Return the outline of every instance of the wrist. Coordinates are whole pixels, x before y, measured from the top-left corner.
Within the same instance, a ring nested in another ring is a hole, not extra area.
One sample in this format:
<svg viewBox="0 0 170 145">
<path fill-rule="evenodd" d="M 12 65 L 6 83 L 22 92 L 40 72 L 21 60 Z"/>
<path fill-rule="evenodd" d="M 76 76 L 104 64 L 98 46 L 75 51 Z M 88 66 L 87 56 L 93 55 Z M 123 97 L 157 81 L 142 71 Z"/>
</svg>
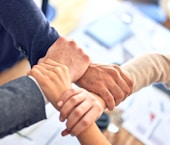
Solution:
<svg viewBox="0 0 170 145">
<path fill-rule="evenodd" d="M 29 75 L 28 77 L 31 79 L 32 79 L 39 89 L 44 99 L 45 104 L 48 104 L 49 102 L 42 90 L 39 84 L 34 77 Z"/>
</svg>

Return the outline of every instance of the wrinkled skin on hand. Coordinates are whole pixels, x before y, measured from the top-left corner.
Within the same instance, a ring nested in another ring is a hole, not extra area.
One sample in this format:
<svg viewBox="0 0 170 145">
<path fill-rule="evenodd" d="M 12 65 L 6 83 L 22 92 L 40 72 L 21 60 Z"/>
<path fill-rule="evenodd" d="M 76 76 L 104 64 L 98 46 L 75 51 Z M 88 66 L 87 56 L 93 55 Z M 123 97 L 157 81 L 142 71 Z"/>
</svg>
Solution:
<svg viewBox="0 0 170 145">
<path fill-rule="evenodd" d="M 57 110 L 58 108 L 57 103 L 61 95 L 67 90 L 71 88 L 71 80 L 68 68 L 65 65 L 57 63 L 58 62 L 48 59 L 47 59 L 43 62 L 37 64 L 39 65 L 34 65 L 32 69 L 27 74 L 33 77 L 34 77 L 40 86 L 44 94 L 47 98 L 54 106 Z"/>
<path fill-rule="evenodd" d="M 66 123 L 67 129 L 62 132 L 63 137 L 64 136 L 68 134 L 70 134 L 76 136 L 80 134 L 100 117 L 106 107 L 104 102 L 102 98 L 98 96 L 83 89 L 79 88 L 72 88 L 64 93 L 61 97 L 59 103 L 58 101 L 60 108 L 60 120 L 63 121 L 66 119 L 67 119 Z"/>
<path fill-rule="evenodd" d="M 47 52 L 45 56 L 38 61 L 40 62 L 44 62 L 44 60 L 48 59 L 48 58 L 53 60 L 59 63 L 66 65 L 68 68 L 69 69 L 72 82 L 76 82 L 84 73 L 87 69 L 90 64 L 90 59 L 83 51 L 73 40 L 69 40 L 63 37 L 60 37 L 51 45 Z"/>
<path fill-rule="evenodd" d="M 121 70 L 119 66 L 117 65 L 105 65 L 91 64 L 85 73 L 76 83 L 77 85 L 90 91 L 102 97 L 107 105 L 108 109 L 111 110 L 122 101 L 132 92 L 133 86 L 133 82 L 124 70 Z"/>
</svg>

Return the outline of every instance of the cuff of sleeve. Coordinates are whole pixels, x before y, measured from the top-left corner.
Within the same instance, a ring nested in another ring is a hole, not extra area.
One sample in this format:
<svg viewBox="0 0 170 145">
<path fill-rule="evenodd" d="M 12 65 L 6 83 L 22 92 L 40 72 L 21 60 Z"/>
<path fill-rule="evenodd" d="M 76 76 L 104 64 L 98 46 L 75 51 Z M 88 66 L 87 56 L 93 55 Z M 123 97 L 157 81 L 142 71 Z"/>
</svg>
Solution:
<svg viewBox="0 0 170 145">
<path fill-rule="evenodd" d="M 30 78 L 34 81 L 37 86 L 42 94 L 46 105 L 47 104 L 49 103 L 49 102 L 42 90 L 40 86 L 34 77 L 30 76 L 27 76 Z"/>
</svg>

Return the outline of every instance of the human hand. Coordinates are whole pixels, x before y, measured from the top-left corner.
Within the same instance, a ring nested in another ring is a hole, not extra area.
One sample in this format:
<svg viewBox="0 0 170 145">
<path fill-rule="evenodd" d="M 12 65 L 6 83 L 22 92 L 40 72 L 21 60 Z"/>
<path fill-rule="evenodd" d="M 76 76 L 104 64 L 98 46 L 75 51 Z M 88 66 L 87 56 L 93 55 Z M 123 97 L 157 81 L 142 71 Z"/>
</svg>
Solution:
<svg viewBox="0 0 170 145">
<path fill-rule="evenodd" d="M 75 88 L 77 89 L 71 89 L 65 92 L 61 97 L 58 103 L 58 105 L 60 108 L 60 120 L 63 121 L 66 119 L 67 119 L 66 126 L 68 127 L 62 133 L 63 136 L 69 134 L 77 136 L 78 135 L 81 133 L 87 128 L 100 117 L 104 110 L 106 106 L 105 103 L 101 97 L 96 96 L 96 95 L 86 91 L 86 90 L 79 88 Z"/>
<path fill-rule="evenodd" d="M 90 58 L 84 53 L 82 49 L 80 49 L 74 41 L 70 41 L 65 38 L 61 37 L 60 38 L 56 40 L 53 44 L 48 50 L 45 56 L 39 60 L 39 62 L 43 62 L 48 58 L 52 59 L 59 63 L 66 65 L 69 69 L 71 77 L 71 81 L 74 82 L 76 81 L 84 74 L 88 67 L 90 63 Z"/>
<path fill-rule="evenodd" d="M 114 106 L 117 105 L 127 97 L 132 91 L 133 87 L 133 83 L 124 70 L 121 70 L 119 66 L 117 65 L 103 65 L 91 64 L 85 73 L 76 83 L 79 86 L 86 89 L 91 92 L 93 92 L 96 94 L 97 94 L 103 98 L 109 110 L 113 110 Z"/>
<path fill-rule="evenodd" d="M 33 76 L 36 80 L 40 86 L 44 94 L 51 103 L 58 109 L 57 102 L 59 98 L 66 90 L 71 88 L 71 81 L 69 72 L 68 68 L 64 65 L 58 63 L 52 60 L 48 59 L 47 59 L 42 63 L 38 63 L 38 65 L 34 65 L 32 69 L 28 72 L 28 75 Z"/>
</svg>

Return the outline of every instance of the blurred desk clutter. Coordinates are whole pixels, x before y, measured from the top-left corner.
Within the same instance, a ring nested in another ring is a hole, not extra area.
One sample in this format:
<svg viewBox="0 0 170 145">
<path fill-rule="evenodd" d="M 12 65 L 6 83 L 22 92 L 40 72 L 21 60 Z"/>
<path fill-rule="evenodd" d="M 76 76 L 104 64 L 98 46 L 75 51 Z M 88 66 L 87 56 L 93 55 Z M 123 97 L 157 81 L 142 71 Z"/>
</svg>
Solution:
<svg viewBox="0 0 170 145">
<path fill-rule="evenodd" d="M 83 19 L 80 24 L 73 32 L 68 35 L 73 38 L 79 43 L 82 48 L 84 48 L 94 61 L 100 63 L 114 63 L 116 62 L 120 64 L 126 61 L 130 58 L 144 53 L 151 52 L 155 52 L 168 53 L 170 52 L 168 40 L 170 39 L 170 35 L 169 30 L 163 27 L 158 23 L 147 17 L 142 13 L 130 2 L 117 2 L 110 0 L 103 2 L 98 3 L 96 7 L 95 11 L 91 8 L 95 6 L 95 0 L 93 0 L 94 3 L 89 8 Z M 105 6 L 108 9 L 104 9 Z M 120 55 L 117 55 L 118 51 Z"/>
<path fill-rule="evenodd" d="M 132 2 L 128 1 L 118 2 L 114 0 L 68 0 L 64 2 L 61 0 L 50 0 L 50 5 L 57 8 L 55 11 L 55 16 L 50 20 L 51 25 L 57 29 L 60 33 L 76 40 L 76 41 L 91 58 L 92 61 L 97 63 L 108 64 L 114 63 L 121 64 L 135 56 L 149 52 L 153 52 L 170 53 L 170 43 L 168 43 L 170 39 L 170 33 L 168 29 L 164 27 L 157 21 L 142 13 Z M 168 132 L 170 128 L 170 115 L 168 115 L 170 111 L 170 103 L 169 94 L 154 86 L 150 86 L 132 95 L 123 102 L 111 112 L 105 111 L 109 116 L 109 123 L 107 128 L 102 132 L 113 145 L 170 145 L 170 136 Z M 59 113 L 50 104 L 46 107 L 48 119 L 40 122 L 32 126 L 22 130 L 15 134 L 6 137 L 0 140 L 0 144 L 7 145 L 11 144 L 36 145 L 80 145 L 76 138 L 71 136 L 63 137 L 61 136 L 61 132 L 66 125 L 58 120 Z M 14 75 L 17 73 L 12 69 Z M 17 66 L 17 70 L 21 70 Z"/>
<path fill-rule="evenodd" d="M 75 39 L 79 44 L 91 57 L 93 62 L 100 63 L 114 63 L 121 64 L 134 57 L 149 52 L 153 52 L 170 53 L 170 44 L 168 43 L 170 39 L 170 34 L 169 30 L 161 25 L 160 22 L 153 19 L 142 12 L 139 9 L 134 3 L 129 1 L 117 2 L 109 0 L 105 1 L 92 0 L 90 6 L 88 7 L 83 19 L 80 24 L 73 32 L 69 34 L 70 37 Z M 132 95 L 115 109 L 124 112 L 116 116 L 114 110 L 110 115 L 110 123 L 106 132 L 105 133 L 107 137 L 113 145 L 140 145 L 144 144 L 149 145 L 169 145 L 170 143 L 169 136 L 167 132 L 170 129 L 168 124 L 170 116 L 167 114 L 170 110 L 169 103 L 170 105 L 169 94 L 153 86 L 150 86 Z M 98 3 L 95 10 L 91 8 L 94 7 L 96 3 Z M 112 118 L 114 118 L 114 123 L 112 123 Z M 156 15 L 153 10 L 153 15 Z M 124 134 L 128 135 L 125 138 Z"/>
</svg>

